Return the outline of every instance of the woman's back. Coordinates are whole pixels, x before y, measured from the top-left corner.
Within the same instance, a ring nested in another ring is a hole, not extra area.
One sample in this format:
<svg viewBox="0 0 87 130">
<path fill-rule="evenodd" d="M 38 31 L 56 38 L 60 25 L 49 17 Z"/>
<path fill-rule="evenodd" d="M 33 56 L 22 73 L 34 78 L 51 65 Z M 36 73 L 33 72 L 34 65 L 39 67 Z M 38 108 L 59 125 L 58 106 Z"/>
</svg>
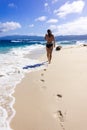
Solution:
<svg viewBox="0 0 87 130">
<path fill-rule="evenodd" d="M 54 42 L 54 37 L 51 33 L 50 37 L 47 33 L 45 37 L 45 38 L 47 42 L 48 43 L 52 43 L 53 40 Z"/>
</svg>

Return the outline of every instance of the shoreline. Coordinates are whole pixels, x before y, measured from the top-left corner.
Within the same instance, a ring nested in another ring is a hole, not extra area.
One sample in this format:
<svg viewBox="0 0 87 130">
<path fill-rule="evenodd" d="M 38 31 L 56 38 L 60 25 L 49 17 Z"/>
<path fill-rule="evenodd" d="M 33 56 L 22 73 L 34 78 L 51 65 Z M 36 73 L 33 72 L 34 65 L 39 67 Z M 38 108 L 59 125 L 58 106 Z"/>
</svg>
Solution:
<svg viewBox="0 0 87 130">
<path fill-rule="evenodd" d="M 13 95 L 14 96 L 16 100 L 15 99 L 14 109 L 16 110 L 16 114 L 12 120 L 11 123 L 11 128 L 14 130 L 25 130 L 23 129 L 30 130 L 49 130 L 47 129 L 54 130 L 52 129 L 59 130 L 80 130 L 85 129 L 87 128 L 86 121 L 87 116 L 86 115 L 87 105 L 82 101 L 87 98 L 86 94 L 87 88 L 86 74 L 87 60 L 87 48 L 85 47 L 75 47 L 77 48 L 62 49 L 58 51 L 53 52 L 53 56 L 52 63 L 48 65 L 49 66 L 45 69 L 41 70 L 27 74 L 20 84 L 18 84 Z"/>
</svg>

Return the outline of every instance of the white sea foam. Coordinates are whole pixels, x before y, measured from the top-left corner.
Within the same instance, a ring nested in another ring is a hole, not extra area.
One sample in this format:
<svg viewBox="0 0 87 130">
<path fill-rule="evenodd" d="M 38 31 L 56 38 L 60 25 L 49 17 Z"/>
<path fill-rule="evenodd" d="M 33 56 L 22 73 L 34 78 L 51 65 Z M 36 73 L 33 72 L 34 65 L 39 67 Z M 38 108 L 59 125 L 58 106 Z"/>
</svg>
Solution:
<svg viewBox="0 0 87 130">
<path fill-rule="evenodd" d="M 78 41 L 77 40 L 76 45 L 81 45 L 86 44 L 87 46 L 87 41 L 85 40 L 83 41 Z"/>
<path fill-rule="evenodd" d="M 56 43 L 66 49 L 67 48 L 72 48 L 81 46 L 86 45 L 87 47 L 87 40 L 80 40 L 76 41 L 67 41 L 69 42 L 65 41 L 60 42 Z M 63 43 L 63 44 L 62 45 L 62 43 Z M 69 44 L 66 44 L 67 43 Z"/>
<path fill-rule="evenodd" d="M 35 55 L 39 54 L 44 53 L 45 50 L 43 45 L 35 45 L 33 46 L 29 46 L 22 48 L 15 48 L 13 49 L 9 52 L 4 54 L 0 54 L 0 130 L 11 130 L 10 126 L 9 125 L 10 122 L 15 113 L 15 110 L 13 109 L 13 105 L 15 101 L 14 97 L 12 97 L 12 92 L 13 94 L 16 85 L 20 82 L 21 82 L 21 81 L 25 74 L 26 73 L 30 72 L 35 70 L 36 68 L 32 68 L 24 69 L 22 68 L 29 65 L 32 65 L 40 63 L 41 62 L 37 59 L 33 59 L 35 58 L 31 59 L 29 56 L 30 53 L 31 55 L 31 53 Z M 45 67 L 46 66 L 41 66 L 43 67 L 36 67 L 38 68 L 36 69 L 41 69 Z M 26 56 L 27 54 L 28 56 L 28 57 Z"/>
</svg>

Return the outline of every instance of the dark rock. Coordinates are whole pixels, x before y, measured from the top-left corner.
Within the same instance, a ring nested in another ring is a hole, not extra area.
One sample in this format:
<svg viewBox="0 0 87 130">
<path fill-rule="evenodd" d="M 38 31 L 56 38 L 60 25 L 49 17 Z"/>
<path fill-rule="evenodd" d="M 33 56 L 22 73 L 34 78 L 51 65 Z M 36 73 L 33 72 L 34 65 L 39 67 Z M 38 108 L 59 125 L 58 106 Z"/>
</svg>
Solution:
<svg viewBox="0 0 87 130">
<path fill-rule="evenodd" d="M 57 46 L 56 48 L 56 52 L 57 51 L 61 50 L 62 47 L 61 46 Z"/>
</svg>

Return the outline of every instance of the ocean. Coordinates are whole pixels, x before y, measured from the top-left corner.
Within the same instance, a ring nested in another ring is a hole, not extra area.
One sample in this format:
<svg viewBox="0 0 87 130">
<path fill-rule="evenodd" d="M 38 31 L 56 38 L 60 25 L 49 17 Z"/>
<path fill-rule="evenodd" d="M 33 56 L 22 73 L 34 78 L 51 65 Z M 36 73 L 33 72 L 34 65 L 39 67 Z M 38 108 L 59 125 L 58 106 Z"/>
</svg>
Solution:
<svg viewBox="0 0 87 130">
<path fill-rule="evenodd" d="M 41 55 L 46 54 L 45 46 L 46 42 L 43 40 L 34 39 L 34 40 L 29 39 L 25 39 L 21 38 L 23 39 L 19 39 L 13 40 L 15 39 L 7 40 L 0 40 L 0 130 L 11 130 L 10 125 L 9 125 L 16 112 L 15 111 L 13 108 L 13 105 L 15 101 L 15 98 L 11 95 L 14 93 L 16 85 L 21 82 L 21 81 L 24 77 L 26 73 L 30 73 L 32 71 L 38 71 L 38 70 L 46 68 L 48 64 L 46 60 L 42 62 L 40 61 L 39 60 Z M 60 45 L 63 47 L 67 47 L 76 46 L 84 44 L 87 44 L 87 40 L 65 40 L 60 41 L 56 41 L 56 45 Z"/>
</svg>

